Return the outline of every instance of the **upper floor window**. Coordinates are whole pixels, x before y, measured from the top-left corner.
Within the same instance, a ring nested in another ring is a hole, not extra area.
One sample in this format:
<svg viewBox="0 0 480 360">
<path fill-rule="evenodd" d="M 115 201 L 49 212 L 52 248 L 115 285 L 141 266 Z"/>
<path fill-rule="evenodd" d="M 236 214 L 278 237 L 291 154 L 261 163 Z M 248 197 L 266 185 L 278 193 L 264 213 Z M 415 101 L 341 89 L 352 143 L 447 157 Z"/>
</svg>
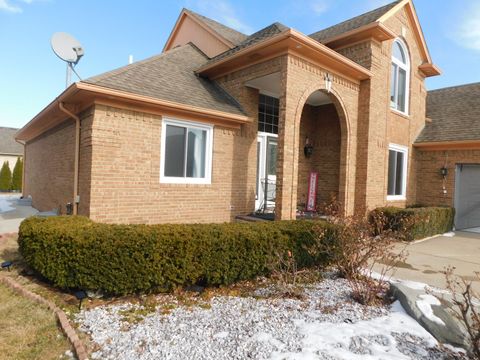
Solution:
<svg viewBox="0 0 480 360">
<path fill-rule="evenodd" d="M 404 43 L 399 39 L 394 41 L 392 48 L 391 84 L 391 108 L 392 108 L 406 114 L 408 113 L 409 82 L 410 66 L 408 51 Z"/>
<path fill-rule="evenodd" d="M 260 93 L 259 99 L 258 116 L 258 131 L 267 133 L 278 134 L 279 112 L 279 99 L 269 96 Z"/>
<path fill-rule="evenodd" d="M 161 142 L 162 144 L 161 155 L 161 172 L 160 181 L 163 183 L 178 183 L 207 184 L 211 184 L 212 143 L 213 126 L 205 124 L 163 118 Z"/>
</svg>

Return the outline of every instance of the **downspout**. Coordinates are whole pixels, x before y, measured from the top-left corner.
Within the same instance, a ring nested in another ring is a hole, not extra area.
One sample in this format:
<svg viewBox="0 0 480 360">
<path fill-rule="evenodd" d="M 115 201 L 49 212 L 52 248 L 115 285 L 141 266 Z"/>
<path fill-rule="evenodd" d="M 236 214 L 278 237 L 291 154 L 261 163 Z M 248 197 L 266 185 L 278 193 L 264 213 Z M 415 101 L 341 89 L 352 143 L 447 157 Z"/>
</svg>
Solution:
<svg viewBox="0 0 480 360">
<path fill-rule="evenodd" d="M 78 215 L 78 193 L 79 171 L 79 163 L 80 141 L 80 118 L 76 115 L 71 112 L 67 109 L 65 107 L 63 102 L 59 102 L 59 109 L 70 117 L 75 120 L 75 149 L 74 172 L 74 181 L 73 204 L 73 215 Z"/>
<path fill-rule="evenodd" d="M 22 198 L 24 197 L 25 181 L 25 173 L 26 155 L 26 142 L 23 142 L 19 140 L 15 139 L 15 141 L 23 146 L 23 156 L 22 160 L 23 164 L 22 169 Z"/>
</svg>

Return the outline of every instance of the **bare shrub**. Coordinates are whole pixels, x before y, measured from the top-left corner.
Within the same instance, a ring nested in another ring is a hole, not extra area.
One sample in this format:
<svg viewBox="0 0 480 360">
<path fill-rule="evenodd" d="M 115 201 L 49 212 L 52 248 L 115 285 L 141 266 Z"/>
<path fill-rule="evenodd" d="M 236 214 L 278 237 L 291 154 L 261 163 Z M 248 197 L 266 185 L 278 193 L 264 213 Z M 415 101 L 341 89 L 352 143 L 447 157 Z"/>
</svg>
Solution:
<svg viewBox="0 0 480 360">
<path fill-rule="evenodd" d="M 472 282 L 455 275 L 453 267 L 448 267 L 445 273 L 446 274 L 447 288 L 452 294 L 452 298 L 454 306 L 453 310 L 464 325 L 469 337 L 470 349 L 471 355 L 475 358 L 480 360 L 480 294 L 475 291 L 472 287 Z M 480 282 L 480 272 L 476 272 L 475 275 Z"/>
<path fill-rule="evenodd" d="M 329 243 L 321 242 L 324 229 L 319 229 L 317 233 L 318 240 L 308 251 L 323 253 L 331 258 L 331 262 L 338 270 L 341 276 L 349 281 L 353 290 L 353 298 L 360 303 L 372 305 L 383 303 L 388 285 L 388 279 L 387 274 L 391 273 L 397 262 L 405 260 L 407 254 L 405 249 L 398 251 L 395 247 L 399 240 L 403 240 L 409 226 L 414 220 L 403 221 L 401 229 L 394 231 L 387 225 L 387 218 L 380 212 L 373 212 L 368 216 L 344 216 L 337 201 L 333 199 L 331 203 L 325 207 L 325 213 L 329 222 L 339 225 L 339 229 L 336 242 Z M 373 278 L 374 266 L 379 275 Z"/>
<path fill-rule="evenodd" d="M 273 251 L 274 256 L 268 265 L 269 271 L 270 269 L 272 279 L 274 279 L 276 283 L 277 289 L 281 295 L 286 297 L 303 298 L 303 292 L 297 283 L 298 269 L 297 263 L 291 250 L 277 250 L 279 249 Z"/>
</svg>

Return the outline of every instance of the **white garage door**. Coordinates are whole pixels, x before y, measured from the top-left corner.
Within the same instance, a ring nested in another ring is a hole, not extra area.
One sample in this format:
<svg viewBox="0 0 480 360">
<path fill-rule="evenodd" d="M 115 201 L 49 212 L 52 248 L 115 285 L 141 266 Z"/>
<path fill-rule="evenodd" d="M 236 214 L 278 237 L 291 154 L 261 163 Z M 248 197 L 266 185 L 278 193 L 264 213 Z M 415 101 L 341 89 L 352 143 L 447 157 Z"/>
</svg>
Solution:
<svg viewBox="0 0 480 360">
<path fill-rule="evenodd" d="M 455 226 L 457 230 L 480 227 L 480 165 L 463 164 L 465 165 L 457 165 L 456 171 L 455 194 L 455 207 L 456 211 Z"/>
</svg>

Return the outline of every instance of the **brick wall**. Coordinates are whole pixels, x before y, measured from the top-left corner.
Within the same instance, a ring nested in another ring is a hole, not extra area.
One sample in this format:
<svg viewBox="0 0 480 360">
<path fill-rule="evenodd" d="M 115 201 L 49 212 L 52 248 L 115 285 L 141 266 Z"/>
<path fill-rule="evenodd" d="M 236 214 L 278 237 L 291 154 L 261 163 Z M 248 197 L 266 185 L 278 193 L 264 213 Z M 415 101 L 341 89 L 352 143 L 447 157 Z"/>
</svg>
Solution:
<svg viewBox="0 0 480 360">
<path fill-rule="evenodd" d="M 72 119 L 68 119 L 56 127 L 49 130 L 26 144 L 25 177 L 25 183 L 24 196 L 32 196 L 32 205 L 40 211 L 48 211 L 58 208 L 61 214 L 65 214 L 67 202 L 73 202 L 74 160 L 75 138 L 75 123 Z M 90 147 L 88 135 L 92 118 L 91 109 L 80 114 L 81 122 L 81 138 L 79 182 L 79 193 L 81 201 L 79 205 L 79 214 L 88 216 L 89 168 L 89 155 Z"/>
<path fill-rule="evenodd" d="M 230 221 L 237 215 L 252 211 L 255 197 L 254 187 L 248 184 L 247 178 L 251 165 L 245 156 L 251 145 L 252 139 L 241 135 L 241 131 L 224 128 L 218 126 L 214 126 L 213 145 L 212 183 L 208 185 L 188 184 L 170 184 L 160 183 L 160 160 L 162 116 L 142 113 L 124 109 L 97 105 L 92 128 L 93 149 L 92 158 L 92 180 L 90 216 L 94 220 L 112 223 L 172 223 L 221 222 Z"/>
<path fill-rule="evenodd" d="M 480 148 L 473 150 L 455 150 L 433 151 L 427 151 L 415 150 L 416 166 L 416 203 L 425 205 L 436 206 L 442 205 L 447 206 L 454 206 L 455 182 L 455 170 L 457 164 L 480 164 Z M 445 166 L 449 169 L 445 182 L 440 174 L 440 169 Z M 445 186 L 446 193 L 442 192 Z"/>
<path fill-rule="evenodd" d="M 386 205 L 404 206 L 408 203 L 415 202 L 416 186 L 415 160 L 412 149 L 412 144 L 425 124 L 425 105 L 426 93 L 424 76 L 417 70 L 422 61 L 418 45 L 414 37 L 411 25 L 404 10 L 400 10 L 396 15 L 387 20 L 386 24 L 394 33 L 403 38 L 408 47 L 411 62 L 409 103 L 410 107 L 408 116 L 401 115 L 390 109 L 390 85 L 391 51 L 392 41 L 381 43 L 370 41 L 360 43 L 338 50 L 342 54 L 372 71 L 374 75 L 371 80 L 362 82 L 360 89 L 358 132 L 357 172 L 355 201 L 357 212 L 361 213 L 368 209 Z M 407 190 L 407 197 L 406 201 L 387 202 L 388 166 L 388 150 L 389 144 L 396 144 L 406 146 L 409 150 Z"/>
</svg>

